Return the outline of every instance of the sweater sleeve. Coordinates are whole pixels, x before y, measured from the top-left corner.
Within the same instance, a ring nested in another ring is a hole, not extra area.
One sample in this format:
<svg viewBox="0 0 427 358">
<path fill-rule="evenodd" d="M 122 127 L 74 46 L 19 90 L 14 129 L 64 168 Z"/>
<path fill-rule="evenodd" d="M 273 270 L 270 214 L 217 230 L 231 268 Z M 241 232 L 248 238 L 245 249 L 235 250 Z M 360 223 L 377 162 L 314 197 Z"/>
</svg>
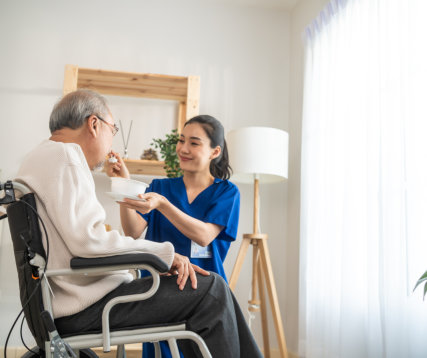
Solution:
<svg viewBox="0 0 427 358">
<path fill-rule="evenodd" d="M 151 242 L 143 239 L 138 240 L 125 236 L 121 236 L 117 230 L 107 232 L 104 224 L 106 216 L 105 211 L 96 196 L 93 179 L 88 168 L 84 167 L 79 163 L 69 162 L 54 173 L 52 185 L 46 185 L 50 188 L 45 191 L 43 201 L 47 212 L 58 233 L 73 256 L 88 257 L 95 257 L 131 253 L 145 252 L 157 255 L 170 267 L 174 257 L 174 249 L 172 244 L 168 242 L 162 243 Z"/>
</svg>

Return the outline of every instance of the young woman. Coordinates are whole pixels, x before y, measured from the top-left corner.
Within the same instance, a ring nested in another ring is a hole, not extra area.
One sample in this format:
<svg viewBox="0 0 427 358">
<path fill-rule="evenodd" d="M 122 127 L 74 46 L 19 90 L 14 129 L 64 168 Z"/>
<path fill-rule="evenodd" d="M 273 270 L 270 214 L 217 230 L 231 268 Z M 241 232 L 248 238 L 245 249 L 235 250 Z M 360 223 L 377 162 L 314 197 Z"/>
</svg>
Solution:
<svg viewBox="0 0 427 358">
<path fill-rule="evenodd" d="M 216 118 L 206 115 L 199 115 L 186 122 L 176 147 L 183 176 L 178 178 L 154 179 L 145 194 L 139 196 L 147 201 L 139 201 L 128 199 L 120 203 L 121 222 L 125 234 L 138 239 L 147 227 L 146 239 L 158 242 L 170 241 L 174 246 L 176 252 L 189 257 L 191 262 L 205 269 L 218 273 L 226 280 L 223 264 L 231 243 L 236 239 L 240 205 L 240 194 L 238 188 L 228 180 L 231 173 L 223 126 Z M 107 175 L 129 178 L 129 173 L 124 163 L 117 153 L 111 152 L 119 160 L 113 164 L 108 164 Z M 148 350 L 144 344 L 144 352 Z M 152 356 L 144 353 L 144 357 Z"/>
</svg>

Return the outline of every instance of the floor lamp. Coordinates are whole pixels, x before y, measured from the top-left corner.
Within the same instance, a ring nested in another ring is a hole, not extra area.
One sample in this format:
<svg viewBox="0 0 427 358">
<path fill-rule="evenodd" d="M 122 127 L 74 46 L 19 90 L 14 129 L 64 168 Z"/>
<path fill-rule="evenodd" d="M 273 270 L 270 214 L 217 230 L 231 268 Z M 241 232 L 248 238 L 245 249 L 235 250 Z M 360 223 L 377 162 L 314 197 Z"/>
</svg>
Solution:
<svg viewBox="0 0 427 358">
<path fill-rule="evenodd" d="M 287 178 L 288 166 L 288 133 L 278 129 L 263 127 L 245 127 L 228 132 L 227 142 L 231 165 L 233 169 L 232 181 L 244 183 L 254 183 L 253 233 L 243 235 L 243 240 L 229 281 L 230 289 L 234 289 L 250 244 L 253 249 L 252 274 L 252 289 L 249 311 L 261 311 L 261 318 L 263 335 L 264 353 L 266 358 L 270 357 L 265 288 L 266 286 L 271 308 L 281 357 L 288 358 L 285 338 L 276 289 L 267 242 L 267 234 L 260 233 L 259 218 L 259 182 L 265 183 L 279 181 Z"/>
</svg>

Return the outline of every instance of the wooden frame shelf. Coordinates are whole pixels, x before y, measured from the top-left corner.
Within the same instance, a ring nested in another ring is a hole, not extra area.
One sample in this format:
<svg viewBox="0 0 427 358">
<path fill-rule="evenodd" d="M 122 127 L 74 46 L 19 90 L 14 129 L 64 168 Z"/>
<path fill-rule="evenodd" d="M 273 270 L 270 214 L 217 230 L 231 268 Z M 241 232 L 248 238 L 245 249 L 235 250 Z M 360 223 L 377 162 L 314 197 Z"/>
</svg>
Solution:
<svg viewBox="0 0 427 358">
<path fill-rule="evenodd" d="M 125 163 L 128 169 L 131 174 L 148 175 L 162 176 L 166 176 L 166 172 L 164 168 L 164 161 L 148 160 L 142 160 L 124 159 Z"/>
<path fill-rule="evenodd" d="M 179 102 L 178 115 L 176 127 L 180 133 L 184 125 L 185 121 L 199 114 L 200 82 L 200 76 L 187 76 L 189 77 L 154 74 L 134 73 L 128 72 L 81 68 L 75 65 L 66 65 L 65 68 L 63 92 L 64 95 L 81 88 L 88 88 L 103 94 L 111 95 L 150 98 L 164 100 L 173 100 Z M 144 160 L 134 160 L 128 159 L 126 163 L 131 174 L 156 175 L 165 175 L 164 162 Z"/>
</svg>

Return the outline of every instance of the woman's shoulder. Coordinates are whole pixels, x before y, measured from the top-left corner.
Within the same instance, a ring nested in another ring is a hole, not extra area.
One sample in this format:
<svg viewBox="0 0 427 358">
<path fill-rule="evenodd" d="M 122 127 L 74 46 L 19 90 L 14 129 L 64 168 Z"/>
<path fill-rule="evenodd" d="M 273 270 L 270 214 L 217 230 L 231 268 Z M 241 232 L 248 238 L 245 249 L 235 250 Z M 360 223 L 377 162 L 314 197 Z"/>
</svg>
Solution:
<svg viewBox="0 0 427 358">
<path fill-rule="evenodd" d="M 175 178 L 161 178 L 153 179 L 151 183 L 151 187 L 154 188 L 172 188 L 179 184 L 182 179 L 182 177 L 179 177 Z"/>
<path fill-rule="evenodd" d="M 224 192 L 229 192 L 237 194 L 239 194 L 239 190 L 237 186 L 235 184 L 228 180 L 218 179 L 220 178 L 215 178 L 214 181 L 215 186 L 216 184 L 217 190 L 220 190 Z"/>
</svg>

